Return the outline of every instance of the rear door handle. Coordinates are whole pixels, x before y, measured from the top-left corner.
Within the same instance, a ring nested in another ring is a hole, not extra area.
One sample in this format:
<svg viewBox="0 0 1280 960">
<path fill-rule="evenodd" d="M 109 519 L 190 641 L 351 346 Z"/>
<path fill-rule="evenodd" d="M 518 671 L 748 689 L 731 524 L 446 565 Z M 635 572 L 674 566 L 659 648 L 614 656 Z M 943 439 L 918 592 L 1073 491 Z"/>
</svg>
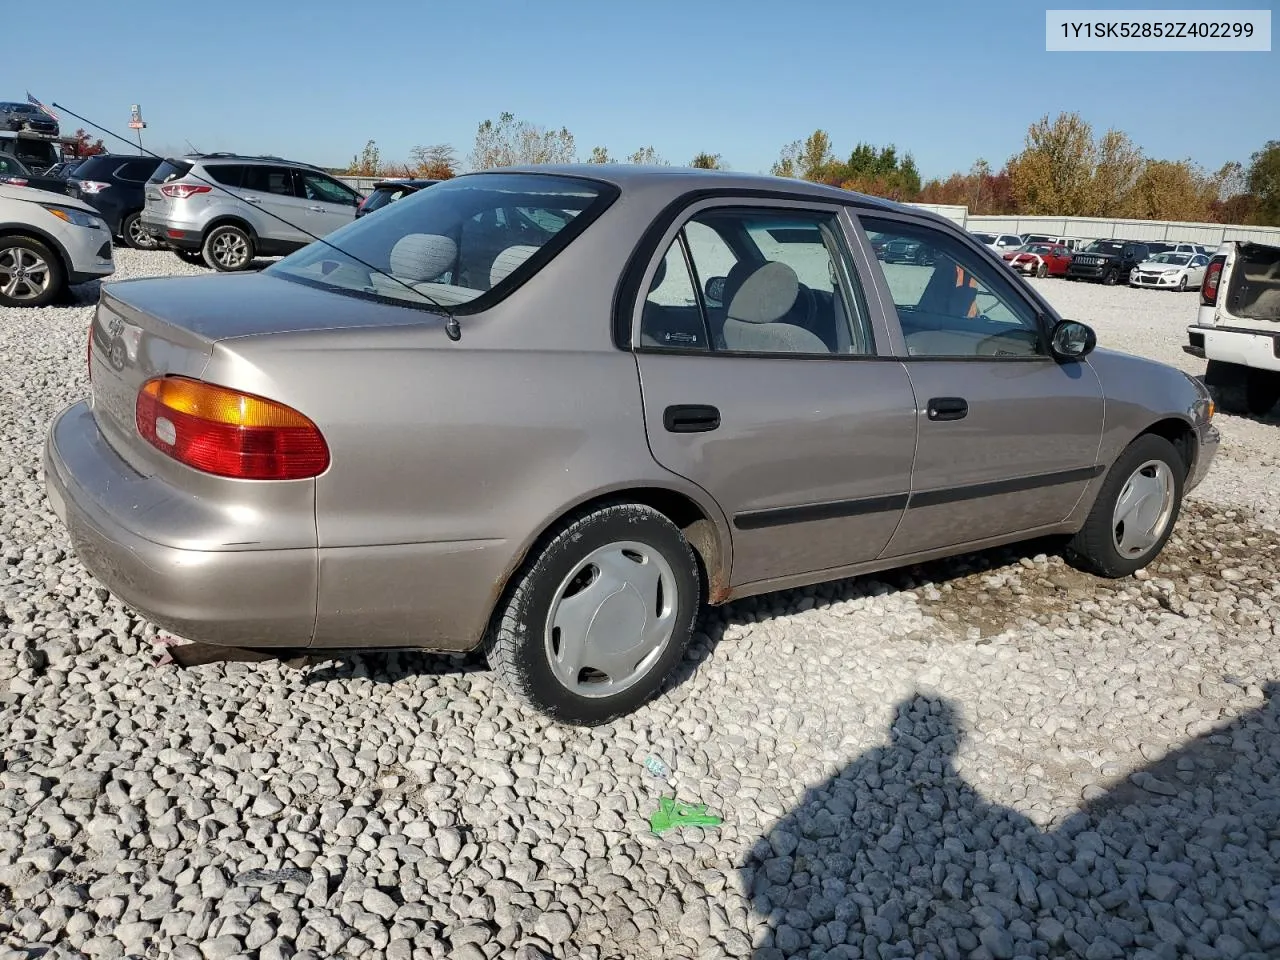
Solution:
<svg viewBox="0 0 1280 960">
<path fill-rule="evenodd" d="M 721 421 L 719 409 L 714 406 L 690 404 L 669 406 L 665 409 L 663 420 L 665 429 L 669 432 L 676 433 L 709 432 L 718 428 Z"/>
<path fill-rule="evenodd" d="M 255 197 L 246 197 L 242 198 L 248 203 L 259 204 L 263 201 L 259 198 Z"/>
<path fill-rule="evenodd" d="M 314 212 L 324 212 L 324 208 L 320 206 L 309 206 L 307 209 Z"/>
<path fill-rule="evenodd" d="M 929 399 L 927 407 L 927 416 L 930 421 L 951 421 L 963 419 L 967 416 L 968 408 L 967 401 L 962 398 L 954 397 L 940 397 Z"/>
</svg>

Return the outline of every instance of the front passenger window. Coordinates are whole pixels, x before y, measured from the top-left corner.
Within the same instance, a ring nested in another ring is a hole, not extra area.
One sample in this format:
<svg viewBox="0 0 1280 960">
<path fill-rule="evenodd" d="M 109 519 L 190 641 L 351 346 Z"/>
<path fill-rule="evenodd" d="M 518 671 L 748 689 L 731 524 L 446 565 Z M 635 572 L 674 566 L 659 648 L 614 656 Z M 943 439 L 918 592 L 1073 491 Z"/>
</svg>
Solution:
<svg viewBox="0 0 1280 960">
<path fill-rule="evenodd" d="M 860 217 L 893 297 L 908 353 L 912 356 L 948 358 L 1031 358 L 1047 356 L 1035 310 L 1016 293 L 1012 280 L 959 240 L 938 229 L 915 223 Z"/>
</svg>

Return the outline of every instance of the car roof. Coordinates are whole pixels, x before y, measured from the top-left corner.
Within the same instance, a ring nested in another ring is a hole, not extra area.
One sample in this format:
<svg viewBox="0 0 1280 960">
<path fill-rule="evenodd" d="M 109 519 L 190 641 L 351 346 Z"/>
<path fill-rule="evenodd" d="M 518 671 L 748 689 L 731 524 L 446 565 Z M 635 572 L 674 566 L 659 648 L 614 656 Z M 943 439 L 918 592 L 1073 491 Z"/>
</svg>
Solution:
<svg viewBox="0 0 1280 960">
<path fill-rule="evenodd" d="M 243 155 L 232 153 L 217 152 L 206 154 L 188 154 L 180 159 L 192 163 L 223 163 L 250 164 L 255 163 L 275 165 L 284 165 L 316 170 L 323 169 L 314 165 L 271 155 Z"/>
<path fill-rule="evenodd" d="M 374 182 L 374 189 L 385 188 L 389 188 L 399 186 L 407 186 L 421 187 L 433 185 L 441 181 L 437 179 L 421 178 L 387 178 Z"/>
<path fill-rule="evenodd" d="M 609 183 L 626 191 L 642 188 L 668 192 L 673 199 L 697 189 L 768 191 L 862 206 L 889 212 L 901 212 L 942 221 L 954 227 L 954 222 L 929 210 L 823 184 L 788 177 L 685 167 L 632 164 L 579 164 L 538 164 L 509 166 L 461 174 L 458 179 L 498 174 L 537 174 L 585 178 Z"/>
</svg>

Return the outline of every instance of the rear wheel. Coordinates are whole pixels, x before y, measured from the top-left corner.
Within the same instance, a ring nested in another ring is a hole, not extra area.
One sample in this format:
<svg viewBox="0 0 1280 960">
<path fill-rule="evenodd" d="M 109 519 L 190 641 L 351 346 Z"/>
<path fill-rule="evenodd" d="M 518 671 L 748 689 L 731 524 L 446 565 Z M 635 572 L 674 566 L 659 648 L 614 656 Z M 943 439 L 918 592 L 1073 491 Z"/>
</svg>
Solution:
<svg viewBox="0 0 1280 960">
<path fill-rule="evenodd" d="M 180 259 L 187 263 L 194 265 L 202 266 L 206 265 L 202 252 L 178 249 L 180 250 L 174 250 L 175 255 Z"/>
<path fill-rule="evenodd" d="M 121 224 L 121 234 L 128 246 L 135 249 L 146 250 L 156 249 L 158 245 L 157 241 L 144 229 L 140 217 L 140 212 L 134 212 L 126 216 Z"/>
<path fill-rule="evenodd" d="M 245 230 L 232 224 L 225 224 L 213 228 L 206 236 L 202 248 L 202 256 L 206 264 L 216 270 L 224 272 L 233 272 L 247 269 L 253 263 L 254 251 L 252 239 Z"/>
<path fill-rule="evenodd" d="M 43 243 L 33 238 L 22 236 L 8 236 L 0 238 L 0 306 L 19 306 L 42 307 L 51 303 L 61 295 L 66 288 L 66 275 L 60 258 Z"/>
<path fill-rule="evenodd" d="M 637 504 L 615 504 L 586 512 L 565 523 L 517 577 L 497 611 L 486 645 L 487 658 L 501 681 L 519 700 L 559 722 L 592 727 L 634 711 L 656 693 L 665 677 L 683 657 L 701 601 L 701 583 L 694 554 L 678 528 L 660 512 Z"/>
<path fill-rule="evenodd" d="M 1159 554 L 1170 536 L 1179 514 L 1187 465 L 1171 442 L 1157 435 L 1145 434 L 1135 439 L 1113 464 L 1084 525 L 1067 546 L 1067 558 L 1075 564 L 1103 577 L 1116 578 L 1127 576 L 1146 566 Z"/>
</svg>

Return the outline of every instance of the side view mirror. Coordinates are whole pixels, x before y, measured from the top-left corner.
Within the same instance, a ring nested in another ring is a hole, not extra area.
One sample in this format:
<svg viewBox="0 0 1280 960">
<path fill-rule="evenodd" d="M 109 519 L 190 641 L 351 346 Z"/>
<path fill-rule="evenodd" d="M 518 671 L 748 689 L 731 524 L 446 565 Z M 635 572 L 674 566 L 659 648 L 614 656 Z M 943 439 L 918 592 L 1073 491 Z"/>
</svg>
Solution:
<svg viewBox="0 0 1280 960">
<path fill-rule="evenodd" d="M 723 303 L 723 295 L 727 278 L 722 276 L 709 277 L 704 286 L 704 291 L 706 299 L 713 301 L 719 304 Z"/>
<path fill-rule="evenodd" d="M 1051 351 L 1056 359 L 1063 360 L 1079 360 L 1089 354 L 1096 346 L 1096 335 L 1092 328 L 1081 322 L 1070 320 L 1062 320 L 1053 328 L 1050 338 Z"/>
</svg>

